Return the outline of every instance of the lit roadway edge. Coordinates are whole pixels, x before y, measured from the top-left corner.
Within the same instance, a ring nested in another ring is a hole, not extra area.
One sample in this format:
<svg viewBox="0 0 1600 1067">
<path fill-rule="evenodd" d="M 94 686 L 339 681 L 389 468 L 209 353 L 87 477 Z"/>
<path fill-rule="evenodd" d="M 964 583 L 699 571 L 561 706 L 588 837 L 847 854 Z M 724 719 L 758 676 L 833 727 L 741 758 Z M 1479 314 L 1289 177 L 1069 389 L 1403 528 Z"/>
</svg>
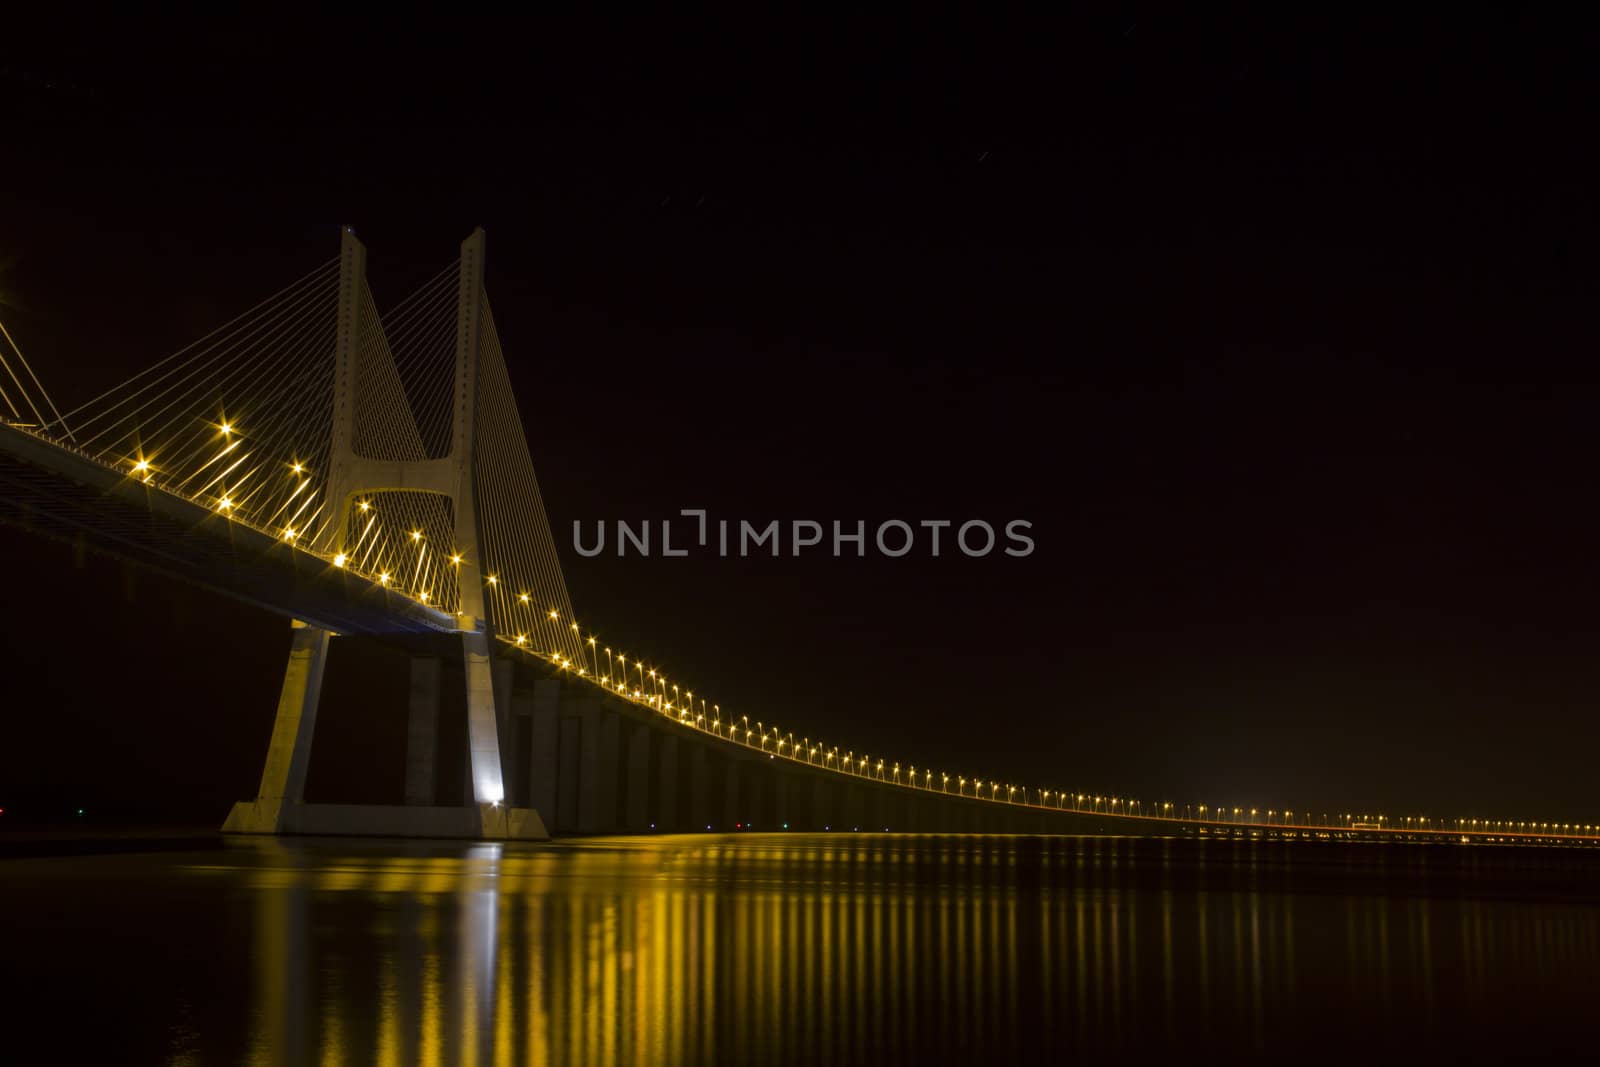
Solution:
<svg viewBox="0 0 1600 1067">
<path fill-rule="evenodd" d="M 0 417 L 0 484 L 16 490 L 23 526 L 40 517 L 62 529 L 117 541 L 114 552 L 181 579 L 198 582 L 224 594 L 338 633 L 457 632 L 458 617 L 335 562 L 333 558 L 277 537 L 245 519 L 219 513 L 155 482 L 134 478 L 117 467 L 30 427 Z M 1244 810 L 1163 803 L 1150 815 L 1139 800 L 990 784 L 991 796 L 982 796 L 983 780 L 956 778 L 957 791 L 949 791 L 950 776 L 925 770 L 922 785 L 914 784 L 914 766 L 901 781 L 899 764 L 886 771 L 884 765 L 805 739 L 805 750 L 769 726 L 756 742 L 751 727 L 721 722 L 719 705 L 713 721 L 667 699 L 665 674 L 649 672 L 655 694 L 597 677 L 556 653 L 547 654 L 528 647 L 525 638 L 494 635 L 505 646 L 548 663 L 568 676 L 659 715 L 680 727 L 778 759 L 879 786 L 1044 812 L 1057 812 L 1230 835 L 1264 831 L 1273 836 L 1523 843 L 1538 842 L 1600 844 L 1600 826 L 1487 820 L 1411 818 L 1396 823 L 1386 817 L 1344 815 L 1341 823 L 1297 821 L 1287 809 L 1281 822 L 1273 808 L 1265 822 Z M 144 503 L 156 517 L 186 524 L 190 533 L 203 528 L 216 540 L 214 519 L 226 519 L 230 548 L 287 553 L 297 577 L 306 571 L 296 560 L 317 561 L 311 583 L 325 585 L 337 574 L 342 606 L 328 588 L 295 591 L 323 598 L 309 613 L 301 603 L 289 610 L 273 575 L 243 572 L 234 559 L 235 577 L 254 578 L 256 586 L 272 591 L 258 594 L 205 582 L 194 573 L 194 562 L 90 523 L 88 517 L 41 509 L 21 495 L 48 496 L 50 505 L 75 505 L 62 492 L 40 494 L 38 477 L 19 476 L 19 462 L 59 478 L 129 503 Z M 382 601 L 382 621 L 351 607 L 348 583 L 355 581 L 357 599 Z M 1223 818 L 1195 818 L 1166 812 L 1221 811 Z"/>
</svg>

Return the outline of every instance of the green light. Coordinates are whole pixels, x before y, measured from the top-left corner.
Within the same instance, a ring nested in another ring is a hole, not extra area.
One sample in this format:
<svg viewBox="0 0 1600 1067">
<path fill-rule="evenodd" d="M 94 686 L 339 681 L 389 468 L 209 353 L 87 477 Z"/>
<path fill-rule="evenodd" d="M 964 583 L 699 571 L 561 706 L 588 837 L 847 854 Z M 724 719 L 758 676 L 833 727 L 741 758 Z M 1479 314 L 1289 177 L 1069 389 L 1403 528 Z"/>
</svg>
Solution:
<svg viewBox="0 0 1600 1067">
<path fill-rule="evenodd" d="M 84 809 L 80 808 L 76 812 L 78 816 L 84 815 Z"/>
</svg>

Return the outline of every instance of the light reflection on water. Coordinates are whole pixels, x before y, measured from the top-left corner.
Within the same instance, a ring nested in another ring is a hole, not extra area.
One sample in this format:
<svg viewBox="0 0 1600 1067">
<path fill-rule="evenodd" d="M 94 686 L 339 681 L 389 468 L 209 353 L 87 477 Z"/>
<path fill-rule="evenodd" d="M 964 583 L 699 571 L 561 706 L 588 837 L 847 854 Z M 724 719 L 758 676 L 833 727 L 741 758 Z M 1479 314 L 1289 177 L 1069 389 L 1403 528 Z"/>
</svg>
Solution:
<svg viewBox="0 0 1600 1067">
<path fill-rule="evenodd" d="M 46 980 L 95 971 L 103 1038 L 167 1061 L 343 1064 L 1026 1061 L 1049 1058 L 1491 1058 L 1557 1053 L 1581 1037 L 1600 982 L 1600 920 L 1592 890 L 1600 862 L 1593 854 L 1474 848 L 1164 841 L 1147 839 L 747 835 L 610 840 L 543 847 L 426 847 L 374 842 L 256 842 L 213 852 L 0 863 L 0 899 L 12 917 L 49 899 L 53 918 L 17 931 Z M 62 905 L 80 899 L 101 918 L 87 927 Z"/>
</svg>

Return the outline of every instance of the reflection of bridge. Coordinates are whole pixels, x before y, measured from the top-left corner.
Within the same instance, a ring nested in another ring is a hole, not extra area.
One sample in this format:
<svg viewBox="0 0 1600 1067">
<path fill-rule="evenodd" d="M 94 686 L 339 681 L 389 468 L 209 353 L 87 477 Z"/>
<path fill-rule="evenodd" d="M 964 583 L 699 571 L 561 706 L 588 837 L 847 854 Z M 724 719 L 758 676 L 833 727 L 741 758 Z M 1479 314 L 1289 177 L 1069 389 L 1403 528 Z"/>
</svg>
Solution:
<svg viewBox="0 0 1600 1067">
<path fill-rule="evenodd" d="M 481 230 L 463 242 L 459 259 L 380 318 L 365 279 L 365 249 L 347 229 L 339 255 L 199 341 L 61 416 L 32 377 L 3 362 L 13 392 L 0 392 L 0 479 L 9 518 L 261 606 L 293 620 L 290 657 L 257 799 L 237 805 L 224 828 L 244 832 L 360 832 L 436 836 L 543 837 L 545 833 L 754 828 L 1043 831 L 1313 838 L 1350 837 L 1595 842 L 1600 828 L 1584 825 L 1389 818 L 1167 804 L 974 779 L 846 751 L 722 709 L 638 658 L 605 646 L 574 618 L 483 281 L 485 241 Z M 303 797 L 324 667 L 333 635 L 401 647 L 411 656 L 405 805 L 309 805 Z M 439 763 L 441 719 L 465 718 L 466 753 L 460 804 L 440 803 L 439 788 L 457 776 Z"/>
</svg>

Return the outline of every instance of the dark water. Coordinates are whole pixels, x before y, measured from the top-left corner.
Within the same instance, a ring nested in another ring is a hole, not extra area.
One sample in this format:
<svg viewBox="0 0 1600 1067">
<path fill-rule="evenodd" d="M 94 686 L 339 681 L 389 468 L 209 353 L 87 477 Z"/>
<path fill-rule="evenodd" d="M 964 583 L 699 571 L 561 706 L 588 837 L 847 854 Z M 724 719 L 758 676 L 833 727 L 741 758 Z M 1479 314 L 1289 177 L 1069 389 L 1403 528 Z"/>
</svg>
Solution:
<svg viewBox="0 0 1600 1067">
<path fill-rule="evenodd" d="M 539 847 L 420 846 L 367 842 L 259 842 L 210 851 L 0 860 L 0 961 L 7 1054 L 24 1035 L 49 1053 L 26 1061 L 336 1064 L 811 1062 L 904 1063 L 1183 1059 L 1363 1061 L 1566 1059 L 1593 1054 L 1600 984 L 1599 856 L 1594 853 L 1457 847 L 1364 846 L 1076 838 L 745 835 L 620 839 Z"/>
</svg>

